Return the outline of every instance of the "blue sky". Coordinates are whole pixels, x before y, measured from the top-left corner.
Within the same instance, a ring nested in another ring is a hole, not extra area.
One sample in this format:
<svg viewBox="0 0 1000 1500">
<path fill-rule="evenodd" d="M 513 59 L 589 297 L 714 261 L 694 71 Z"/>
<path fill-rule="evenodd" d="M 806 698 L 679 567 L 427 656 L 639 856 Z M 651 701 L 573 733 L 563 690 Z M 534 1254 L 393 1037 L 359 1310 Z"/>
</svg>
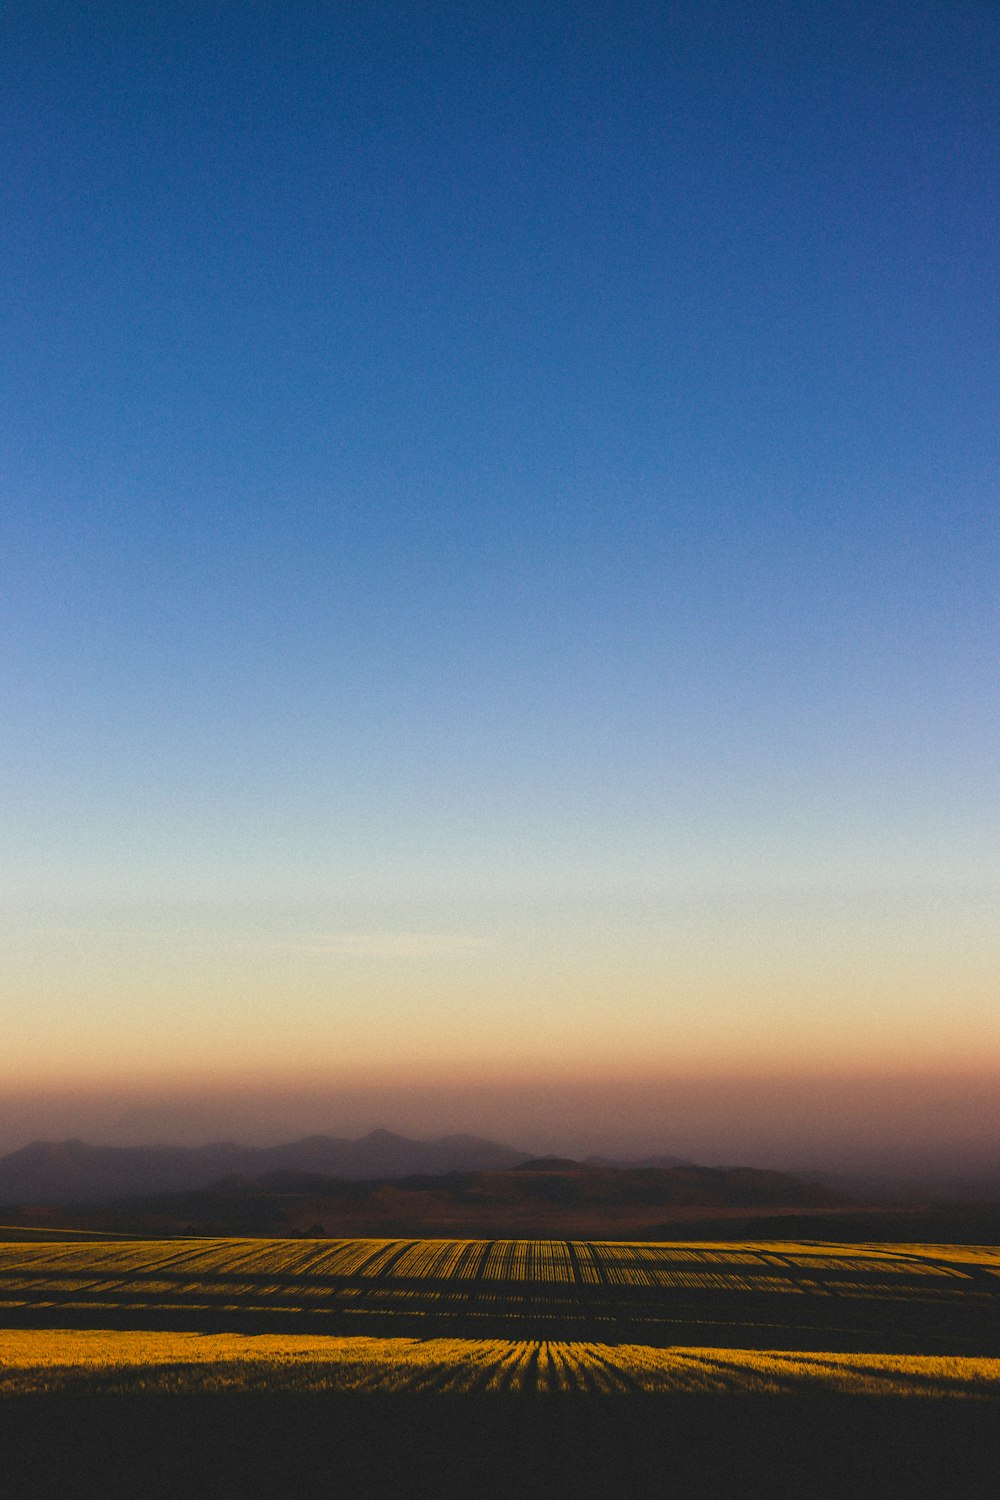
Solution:
<svg viewBox="0 0 1000 1500">
<path fill-rule="evenodd" d="M 838 1015 L 851 1014 L 860 1057 L 907 1014 L 920 1018 L 908 1064 L 932 1061 L 947 1033 L 963 1058 L 980 1053 L 995 996 L 996 768 L 998 22 L 983 4 L 327 5 L 14 4 L 0 25 L 8 66 L 3 184 L 2 487 L 3 894 L 14 934 L 3 982 L 20 1017 L 18 1066 L 63 1077 L 93 1069 L 108 1027 L 133 1040 L 116 1065 L 123 1076 L 158 1046 L 175 1072 L 199 1066 L 193 1015 L 215 1017 L 220 1042 L 249 983 L 257 997 L 241 1067 L 261 1069 L 289 1035 L 288 1067 L 347 1024 L 361 1067 L 416 1034 L 462 1065 L 568 1066 L 557 1037 L 576 993 L 591 1064 L 615 1027 L 624 1060 L 656 1056 L 677 1006 L 704 1026 L 682 1057 L 756 1067 L 791 1023 L 799 1062 L 829 1055 Z M 208 926 L 230 956 L 180 964 L 175 955 Z M 290 943 L 330 958 L 308 985 L 281 957 Z M 523 1019 L 549 1007 L 560 1023 L 531 1047 Z M 580 935 L 600 929 L 600 958 L 580 981 Z M 433 974 L 399 968 L 409 944 L 435 957 Z M 360 1010 L 344 944 L 368 962 Z M 272 947 L 232 959 L 250 928 Z"/>
</svg>

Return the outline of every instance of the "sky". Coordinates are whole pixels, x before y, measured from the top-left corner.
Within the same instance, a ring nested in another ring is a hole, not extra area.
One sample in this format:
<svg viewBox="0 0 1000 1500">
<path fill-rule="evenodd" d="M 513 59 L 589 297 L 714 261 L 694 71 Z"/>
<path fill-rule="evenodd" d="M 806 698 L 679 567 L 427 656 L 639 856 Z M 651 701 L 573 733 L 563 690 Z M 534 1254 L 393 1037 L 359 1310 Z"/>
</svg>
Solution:
<svg viewBox="0 0 1000 1500">
<path fill-rule="evenodd" d="M 617 1143 L 724 1159 L 837 1158 L 874 1131 L 885 1152 L 996 1152 L 1000 1137 L 1000 848 L 997 788 L 999 17 L 984 3 L 482 3 L 159 0 L 156 5 L 16 0 L 3 12 L 0 369 L 0 1148 L 55 1131 L 112 1139 L 280 1138 L 300 1128 L 492 1129 L 564 1149 Z"/>
</svg>

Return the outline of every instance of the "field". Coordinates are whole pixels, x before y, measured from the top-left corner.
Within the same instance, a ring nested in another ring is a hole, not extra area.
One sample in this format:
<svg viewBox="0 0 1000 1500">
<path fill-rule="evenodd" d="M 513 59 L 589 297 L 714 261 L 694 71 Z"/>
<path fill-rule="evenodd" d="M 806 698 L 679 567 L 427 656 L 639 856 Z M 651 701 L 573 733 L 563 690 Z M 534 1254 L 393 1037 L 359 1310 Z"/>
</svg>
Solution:
<svg viewBox="0 0 1000 1500">
<path fill-rule="evenodd" d="M 975 1357 L 809 1353 L 689 1347 L 665 1350 L 644 1345 L 516 1340 L 345 1336 L 210 1334 L 90 1330 L 0 1332 L 0 1395 L 55 1392 L 132 1393 L 295 1392 L 443 1394 L 701 1395 L 800 1394 L 961 1397 L 1000 1400 L 1000 1360 Z"/>
<path fill-rule="evenodd" d="M 629 1345 L 995 1358 L 1000 1354 L 1000 1250 L 963 1246 L 847 1246 L 777 1242 L 664 1244 L 550 1240 L 188 1240 L 0 1244 L 0 1324 L 7 1328 L 132 1329 L 210 1333 L 355 1335 Z"/>
<path fill-rule="evenodd" d="M 1000 1424 L 1000 1251 L 997 1247 L 766 1242 L 640 1243 L 550 1240 L 55 1240 L 0 1243 L 0 1421 L 20 1452 L 34 1451 L 48 1411 L 83 1453 L 102 1437 L 101 1462 L 122 1465 L 121 1494 L 150 1485 L 139 1459 L 145 1446 L 171 1450 L 164 1493 L 177 1493 L 196 1430 L 206 1451 L 226 1443 L 245 1494 L 276 1456 L 261 1434 L 280 1434 L 299 1493 L 356 1494 L 362 1471 L 381 1494 L 410 1488 L 416 1453 L 440 1475 L 457 1464 L 455 1490 L 523 1494 L 525 1464 L 576 1494 L 602 1472 L 601 1492 L 626 1494 L 653 1481 L 656 1453 L 684 1475 L 684 1493 L 757 1494 L 766 1469 L 772 1494 L 859 1493 L 852 1464 L 880 1477 L 878 1495 L 940 1493 L 945 1482 L 975 1496 Z M 336 1440 L 342 1487 L 310 1479 L 325 1443 Z M 45 1469 L 53 1485 L 8 1489 L 13 1496 L 64 1492 L 72 1471 Z M 712 1474 L 748 1474 L 747 1487 L 712 1488 Z M 493 1445 L 497 1468 L 477 1481 L 473 1471 Z M 826 1466 L 804 1479 L 801 1466 L 820 1449 Z M 203 1485 L 204 1457 L 183 1484 Z M 170 1449 L 182 1413 L 187 1440 Z M 839 1474 L 840 1491 L 821 1488 L 821 1478 Z"/>
</svg>

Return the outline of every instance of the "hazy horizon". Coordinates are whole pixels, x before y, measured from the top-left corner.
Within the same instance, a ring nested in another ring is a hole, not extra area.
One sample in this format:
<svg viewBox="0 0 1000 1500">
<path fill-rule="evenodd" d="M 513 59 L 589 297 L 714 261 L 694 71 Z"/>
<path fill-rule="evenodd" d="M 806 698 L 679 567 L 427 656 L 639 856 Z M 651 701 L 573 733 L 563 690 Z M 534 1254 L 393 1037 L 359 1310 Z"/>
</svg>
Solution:
<svg viewBox="0 0 1000 1500">
<path fill-rule="evenodd" d="M 40 1139 L 59 1140 L 78 1137 L 96 1145 L 207 1145 L 231 1139 L 246 1145 L 277 1145 L 311 1133 L 356 1138 L 380 1127 L 423 1140 L 463 1132 L 493 1139 L 533 1154 L 632 1156 L 675 1155 L 703 1165 L 822 1171 L 896 1180 L 1000 1181 L 1000 1165 L 995 1144 L 996 1071 L 960 1075 L 767 1077 L 747 1076 L 543 1083 L 529 1078 L 502 1084 L 408 1082 L 346 1086 L 318 1081 L 250 1086 L 222 1081 L 185 1088 L 6 1094 L 0 1102 L 0 1154 Z"/>
</svg>

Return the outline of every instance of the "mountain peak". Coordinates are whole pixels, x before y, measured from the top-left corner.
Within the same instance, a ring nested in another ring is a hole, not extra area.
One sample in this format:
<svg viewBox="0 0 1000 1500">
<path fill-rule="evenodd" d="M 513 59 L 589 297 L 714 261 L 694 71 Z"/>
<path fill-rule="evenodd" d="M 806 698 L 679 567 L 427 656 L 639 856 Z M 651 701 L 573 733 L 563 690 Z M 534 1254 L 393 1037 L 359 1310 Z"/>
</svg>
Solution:
<svg viewBox="0 0 1000 1500">
<path fill-rule="evenodd" d="M 139 1146 L 92 1146 L 78 1140 L 66 1142 L 37 1142 L 0 1159 L 0 1202 L 11 1204 L 79 1203 L 142 1194 L 195 1190 L 234 1175 L 253 1178 L 270 1171 L 308 1173 L 321 1178 L 348 1180 L 395 1179 L 414 1175 L 510 1168 L 528 1155 L 502 1144 L 471 1137 L 453 1137 L 444 1141 L 419 1141 L 379 1127 L 356 1141 L 319 1134 L 278 1146 L 255 1147 L 226 1143 L 196 1147 Z"/>
</svg>

